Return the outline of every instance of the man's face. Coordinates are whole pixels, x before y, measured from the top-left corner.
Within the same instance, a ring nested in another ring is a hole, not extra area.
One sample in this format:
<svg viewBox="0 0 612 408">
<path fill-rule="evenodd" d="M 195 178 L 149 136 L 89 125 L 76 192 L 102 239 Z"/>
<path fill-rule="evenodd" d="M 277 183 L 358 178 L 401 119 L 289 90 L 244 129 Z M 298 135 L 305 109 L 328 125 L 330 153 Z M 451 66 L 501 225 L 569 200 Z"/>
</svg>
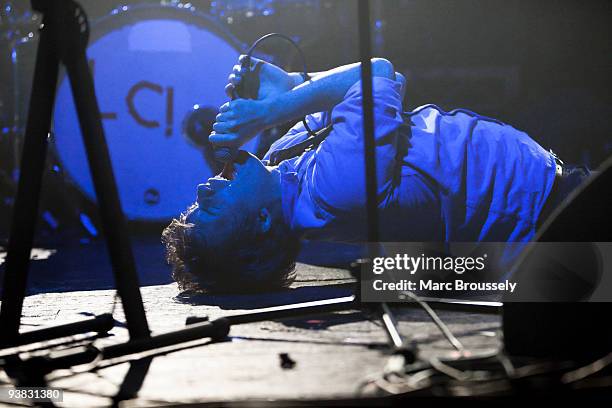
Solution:
<svg viewBox="0 0 612 408">
<path fill-rule="evenodd" d="M 197 206 L 188 215 L 186 221 L 195 225 L 194 232 L 196 241 L 203 240 L 209 248 L 221 248 L 229 242 L 239 229 L 254 228 L 254 225 L 247 225 L 248 220 L 253 220 L 261 209 L 276 198 L 280 199 L 279 179 L 275 169 L 267 167 L 253 155 L 241 150 L 234 165 L 232 174 L 215 176 L 197 187 Z"/>
</svg>

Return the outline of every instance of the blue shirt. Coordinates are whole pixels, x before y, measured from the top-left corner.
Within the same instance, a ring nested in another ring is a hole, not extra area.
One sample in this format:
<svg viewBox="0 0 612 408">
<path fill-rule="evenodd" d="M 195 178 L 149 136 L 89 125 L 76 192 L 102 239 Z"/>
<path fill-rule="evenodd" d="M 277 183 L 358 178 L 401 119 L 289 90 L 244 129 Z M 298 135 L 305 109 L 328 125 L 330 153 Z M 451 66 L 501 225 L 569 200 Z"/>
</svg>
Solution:
<svg viewBox="0 0 612 408">
<path fill-rule="evenodd" d="M 472 241 L 525 242 L 533 237 L 538 216 L 552 187 L 555 176 L 554 157 L 524 133 L 504 123 L 464 110 L 445 112 L 433 105 L 427 105 L 403 114 L 399 82 L 377 76 L 373 80 L 379 218 L 381 241 Z M 280 164 L 284 215 L 290 227 L 309 238 L 348 241 L 364 241 L 366 236 L 365 217 L 365 179 L 361 82 L 357 82 L 347 92 L 342 102 L 335 106 L 332 111 L 307 116 L 311 129 L 318 129 L 332 122 L 334 130 L 314 149 Z M 288 147 L 305 139 L 308 135 L 300 122 L 272 145 L 264 160 L 275 150 Z"/>
</svg>

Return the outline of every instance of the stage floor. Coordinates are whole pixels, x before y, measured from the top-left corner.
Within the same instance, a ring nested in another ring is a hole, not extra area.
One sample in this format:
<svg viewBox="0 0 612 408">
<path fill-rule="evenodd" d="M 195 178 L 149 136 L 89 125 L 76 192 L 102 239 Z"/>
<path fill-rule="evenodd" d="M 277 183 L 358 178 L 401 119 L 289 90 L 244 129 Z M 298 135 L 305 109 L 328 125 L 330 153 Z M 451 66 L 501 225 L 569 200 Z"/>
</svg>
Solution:
<svg viewBox="0 0 612 408">
<path fill-rule="evenodd" d="M 148 406 L 155 404 L 249 400 L 298 399 L 354 397 L 360 395 L 360 384 L 370 376 L 380 374 L 388 359 L 384 351 L 386 337 L 379 323 L 358 312 L 342 312 L 331 315 L 278 322 L 256 323 L 232 327 L 228 341 L 209 344 L 207 339 L 176 346 L 180 351 L 149 353 L 131 357 L 134 363 L 115 361 L 113 365 L 90 372 L 81 372 L 90 367 L 77 366 L 76 371 L 56 371 L 48 377 L 51 385 L 65 389 L 63 406 L 106 406 L 121 388 L 127 396 L 142 384 L 137 397 L 124 402 L 124 406 Z M 256 308 L 348 295 L 351 280 L 346 271 L 299 263 L 296 281 L 290 290 L 278 293 L 244 296 L 180 296 L 176 284 L 168 282 L 169 268 L 164 265 L 160 246 L 156 240 L 145 240 L 134 243 L 140 276 L 147 285 L 141 290 L 150 327 L 155 334 L 184 327 L 186 317 L 208 315 L 211 319 Z M 32 293 L 26 300 L 22 319 L 23 331 L 45 325 L 56 325 L 111 311 L 115 294 L 110 273 L 102 244 L 94 244 L 78 248 L 62 248 L 45 259 L 33 262 Z M 500 345 L 500 318 L 496 316 L 453 312 L 439 312 L 440 316 L 471 353 L 477 355 L 495 351 Z M 421 309 L 396 309 L 402 333 L 416 342 L 423 357 L 449 357 L 457 354 L 427 315 Z M 110 344 L 127 340 L 127 329 L 119 323 L 107 338 L 96 340 L 96 344 Z M 280 353 L 287 353 L 296 364 L 291 368 L 281 368 Z M 117 321 L 125 321 L 119 301 L 114 314 Z M 53 293 L 42 293 L 46 286 Z M 62 274 L 59 268 L 71 268 Z M 96 290 L 81 290 L 92 286 Z"/>
</svg>

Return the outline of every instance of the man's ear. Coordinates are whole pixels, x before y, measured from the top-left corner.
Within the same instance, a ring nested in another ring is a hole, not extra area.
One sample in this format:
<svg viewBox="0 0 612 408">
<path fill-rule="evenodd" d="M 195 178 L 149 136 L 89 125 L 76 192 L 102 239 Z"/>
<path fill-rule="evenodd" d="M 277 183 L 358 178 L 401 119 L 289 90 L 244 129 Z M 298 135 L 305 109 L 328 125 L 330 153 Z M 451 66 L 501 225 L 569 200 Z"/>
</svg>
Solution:
<svg viewBox="0 0 612 408">
<path fill-rule="evenodd" d="M 271 229 L 272 225 L 272 216 L 270 212 L 267 208 L 266 209 L 265 207 L 260 210 L 257 221 L 258 232 L 262 233 L 266 233 Z"/>
</svg>

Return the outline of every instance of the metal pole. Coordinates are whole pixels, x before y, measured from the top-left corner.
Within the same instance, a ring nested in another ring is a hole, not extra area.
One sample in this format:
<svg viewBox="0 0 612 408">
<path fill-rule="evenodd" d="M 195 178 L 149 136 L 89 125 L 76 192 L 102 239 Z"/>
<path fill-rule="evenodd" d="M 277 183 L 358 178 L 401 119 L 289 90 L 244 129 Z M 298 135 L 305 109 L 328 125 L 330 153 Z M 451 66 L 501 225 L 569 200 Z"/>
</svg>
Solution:
<svg viewBox="0 0 612 408">
<path fill-rule="evenodd" d="M 67 68 L 78 117 L 98 203 L 102 222 L 102 229 L 105 237 L 118 292 L 122 302 L 131 339 L 148 338 L 150 333 L 142 301 L 137 273 L 127 226 L 121 206 L 107 145 L 102 126 L 100 111 L 94 89 L 94 85 L 87 61 L 84 47 L 75 47 L 65 62 Z M 82 9 L 77 5 L 82 14 Z"/>
<path fill-rule="evenodd" d="M 379 240 L 379 230 L 377 188 L 374 125 L 374 109 L 372 91 L 371 41 L 369 10 L 369 0 L 359 0 L 358 8 L 359 43 L 361 66 L 361 71 L 363 114 L 363 124 L 365 164 L 366 198 L 367 238 L 372 247 L 375 247 Z"/>
<path fill-rule="evenodd" d="M 374 109 L 372 76 L 371 53 L 370 6 L 369 0 L 359 0 L 358 6 L 359 45 L 361 65 L 362 100 L 364 152 L 366 191 L 366 206 L 368 254 L 371 259 L 380 254 L 380 246 L 378 208 L 378 193 L 376 163 L 376 150 Z M 390 308 L 386 303 L 381 303 L 379 313 L 385 330 L 388 336 L 391 347 L 397 352 L 401 352 L 413 359 L 416 355 L 416 350 L 403 339 L 398 330 L 396 322 Z"/>
<path fill-rule="evenodd" d="M 23 333 L 19 335 L 16 343 L 19 345 L 24 345 L 44 341 L 65 337 L 88 332 L 95 332 L 101 334 L 106 333 L 114 328 L 114 317 L 109 313 L 96 316 L 93 318 L 63 325 L 48 327 Z"/>
</svg>

